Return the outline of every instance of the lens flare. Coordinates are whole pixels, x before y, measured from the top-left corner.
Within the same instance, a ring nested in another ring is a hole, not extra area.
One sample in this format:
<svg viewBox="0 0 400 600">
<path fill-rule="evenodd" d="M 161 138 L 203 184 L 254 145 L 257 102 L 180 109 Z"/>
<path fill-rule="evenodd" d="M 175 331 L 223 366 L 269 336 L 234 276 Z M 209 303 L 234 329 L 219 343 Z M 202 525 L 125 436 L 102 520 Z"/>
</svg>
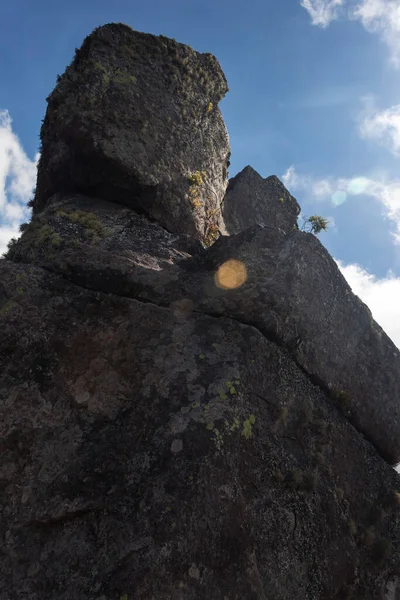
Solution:
<svg viewBox="0 0 400 600">
<path fill-rule="evenodd" d="M 357 177 L 352 179 L 348 185 L 348 192 L 355 195 L 362 194 L 367 189 L 369 184 L 369 180 L 367 178 L 363 177 Z"/>
<path fill-rule="evenodd" d="M 342 190 L 337 190 L 332 196 L 332 202 L 337 206 L 339 206 L 345 202 L 347 198 L 347 194 L 346 192 Z"/>
<path fill-rule="evenodd" d="M 215 275 L 215 282 L 218 287 L 224 289 L 234 289 L 243 285 L 247 278 L 247 269 L 243 262 L 231 258 L 219 267 Z"/>
</svg>

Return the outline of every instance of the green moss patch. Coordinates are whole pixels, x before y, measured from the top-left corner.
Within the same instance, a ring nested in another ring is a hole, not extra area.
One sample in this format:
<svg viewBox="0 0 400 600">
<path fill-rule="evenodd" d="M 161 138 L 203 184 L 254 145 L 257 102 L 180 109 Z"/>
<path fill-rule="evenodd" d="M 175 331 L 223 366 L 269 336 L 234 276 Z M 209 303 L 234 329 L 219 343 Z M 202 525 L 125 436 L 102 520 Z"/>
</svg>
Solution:
<svg viewBox="0 0 400 600">
<path fill-rule="evenodd" d="M 99 217 L 93 213 L 81 210 L 77 210 L 69 212 L 62 210 L 57 211 L 57 216 L 62 217 L 79 226 L 84 228 L 84 235 L 93 243 L 98 243 L 99 239 L 105 236 L 105 229 L 103 224 Z"/>
</svg>

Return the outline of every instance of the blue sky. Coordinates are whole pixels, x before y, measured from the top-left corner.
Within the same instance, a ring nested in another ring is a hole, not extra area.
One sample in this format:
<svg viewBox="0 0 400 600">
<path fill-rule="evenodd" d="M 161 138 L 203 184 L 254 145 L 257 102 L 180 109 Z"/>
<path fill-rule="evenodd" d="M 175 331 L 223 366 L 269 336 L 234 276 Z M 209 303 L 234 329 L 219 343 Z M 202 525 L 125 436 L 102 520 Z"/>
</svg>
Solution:
<svg viewBox="0 0 400 600">
<path fill-rule="evenodd" d="M 175 0 L 165 1 L 91 0 L 57 3 L 41 0 L 15 0 L 0 4 L 0 253 L 28 214 L 25 208 L 35 182 L 39 129 L 46 107 L 45 99 L 86 35 L 96 26 L 109 22 L 124 22 L 139 30 L 172 37 L 200 51 L 211 52 L 217 56 L 227 77 L 230 91 L 220 105 L 230 134 L 232 152 L 231 177 L 249 163 L 264 177 L 275 174 L 282 179 L 301 205 L 304 215 L 320 214 L 330 219 L 330 228 L 319 237 L 336 260 L 353 289 L 370 307 L 376 319 L 400 348 L 400 20 L 400 0 L 217 0 Z"/>
</svg>

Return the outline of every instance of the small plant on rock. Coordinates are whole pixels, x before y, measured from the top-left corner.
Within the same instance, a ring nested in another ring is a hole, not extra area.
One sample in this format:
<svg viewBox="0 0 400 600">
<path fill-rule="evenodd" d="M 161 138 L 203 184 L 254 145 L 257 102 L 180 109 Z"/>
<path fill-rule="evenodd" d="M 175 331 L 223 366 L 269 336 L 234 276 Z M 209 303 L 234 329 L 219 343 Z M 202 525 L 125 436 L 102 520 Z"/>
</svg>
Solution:
<svg viewBox="0 0 400 600">
<path fill-rule="evenodd" d="M 307 218 L 303 217 L 304 222 L 303 223 L 301 230 L 310 233 L 317 235 L 322 231 L 326 231 L 329 223 L 328 219 L 321 216 L 314 215 Z"/>
</svg>

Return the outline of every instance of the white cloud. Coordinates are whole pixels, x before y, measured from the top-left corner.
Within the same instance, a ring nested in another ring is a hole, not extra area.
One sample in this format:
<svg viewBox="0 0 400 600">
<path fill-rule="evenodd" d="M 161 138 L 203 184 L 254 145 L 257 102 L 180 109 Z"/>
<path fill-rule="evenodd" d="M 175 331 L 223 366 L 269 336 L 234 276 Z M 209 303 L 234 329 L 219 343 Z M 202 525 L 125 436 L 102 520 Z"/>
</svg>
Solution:
<svg viewBox="0 0 400 600">
<path fill-rule="evenodd" d="M 285 186 L 288 188 L 298 189 L 303 187 L 303 182 L 304 178 L 303 178 L 296 173 L 295 166 L 291 165 L 284 174 L 281 179 Z"/>
<path fill-rule="evenodd" d="M 392 61 L 395 66 L 400 66 L 400 4 L 399 0 L 362 0 L 352 12 L 352 18 L 359 20 L 367 31 L 378 33 L 389 47 Z"/>
<path fill-rule="evenodd" d="M 4 219 L 13 222 L 22 222 L 26 214 L 26 210 L 25 206 L 20 204 L 7 202 L 4 208 Z"/>
<path fill-rule="evenodd" d="M 318 26 L 325 28 L 334 20 L 338 17 L 339 11 L 341 8 L 341 14 L 345 14 L 345 7 L 347 7 L 347 15 L 350 20 L 359 21 L 367 31 L 378 34 L 389 48 L 392 62 L 396 66 L 400 66 L 400 4 L 399 0 L 361 0 L 356 3 L 352 0 L 301 0 L 300 4 L 307 10 L 310 15 L 312 24 Z"/>
<path fill-rule="evenodd" d="M 395 226 L 395 230 L 391 233 L 396 244 L 400 244 L 400 179 L 392 180 L 388 180 L 383 177 L 379 179 L 370 177 L 359 176 L 351 178 L 335 178 L 331 177 L 320 179 L 310 176 L 299 175 L 292 165 L 282 177 L 282 180 L 289 191 L 302 190 L 317 200 L 330 202 L 333 206 L 338 206 L 343 203 L 351 196 L 365 195 L 373 198 L 380 203 L 383 209 L 383 215 L 391 221 Z"/>
<path fill-rule="evenodd" d="M 336 261 L 340 269 L 353 291 L 370 309 L 374 318 L 384 330 L 398 348 L 400 348 L 400 278 L 396 278 L 393 274 L 389 272 L 387 277 L 380 279 L 369 273 L 361 266 L 357 264 L 352 264 L 346 265 L 340 261 Z"/>
<path fill-rule="evenodd" d="M 344 4 L 344 0 L 301 0 L 301 6 L 305 8 L 310 15 L 311 19 L 313 25 L 320 26 L 324 28 L 328 26 L 332 20 L 336 19 L 338 15 L 338 9 Z"/>
<path fill-rule="evenodd" d="M 20 234 L 19 231 L 18 225 L 14 226 L 0 225 L 0 257 L 7 249 L 7 245 L 11 238 L 18 238 Z"/>
<path fill-rule="evenodd" d="M 364 111 L 360 123 L 359 130 L 362 137 L 372 139 L 386 146 L 397 156 L 400 152 L 400 104 L 391 107 L 385 110 L 379 111 L 371 106 Z"/>
<path fill-rule="evenodd" d="M 26 205 L 32 194 L 36 179 L 38 155 L 32 161 L 26 154 L 19 139 L 12 129 L 12 120 L 7 110 L 0 109 L 0 254 L 6 251 L 7 244 L 11 237 L 17 237 L 19 224 L 29 218 L 30 212 Z"/>
<path fill-rule="evenodd" d="M 319 179 L 311 176 L 299 175 L 296 171 L 294 166 L 290 166 L 282 177 L 282 181 L 289 190 L 303 190 L 320 200 L 332 200 L 332 198 L 336 192 L 346 188 L 347 184 L 347 180 L 343 179 L 325 178 Z"/>
</svg>

